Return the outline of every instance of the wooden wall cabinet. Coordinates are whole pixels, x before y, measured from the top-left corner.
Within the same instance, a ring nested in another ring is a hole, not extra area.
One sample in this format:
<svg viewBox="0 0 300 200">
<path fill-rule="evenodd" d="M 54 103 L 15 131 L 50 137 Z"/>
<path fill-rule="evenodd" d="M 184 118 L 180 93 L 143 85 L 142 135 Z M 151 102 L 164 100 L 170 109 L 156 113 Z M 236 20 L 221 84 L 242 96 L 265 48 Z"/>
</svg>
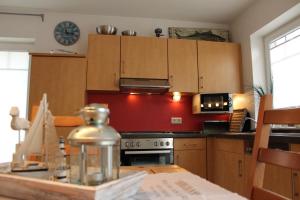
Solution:
<svg viewBox="0 0 300 200">
<path fill-rule="evenodd" d="M 197 54 L 197 41 L 193 40 L 168 39 L 168 57 L 169 75 L 169 79 L 171 87 L 169 91 L 172 92 L 179 92 L 198 93 L 198 77 Z"/>
<path fill-rule="evenodd" d="M 87 59 L 82 56 L 63 55 L 39 54 L 32 54 L 31 61 L 29 99 L 28 116 L 31 116 L 31 109 L 33 105 L 39 105 L 43 93 L 46 93 L 49 104 L 49 108 L 53 115 L 74 115 L 81 108 L 85 105 L 86 77 Z M 70 129 L 64 129 L 63 134 L 69 133 Z"/>
<path fill-rule="evenodd" d="M 175 164 L 191 172 L 204 178 L 206 178 L 206 138 L 183 138 L 181 139 L 178 138 L 174 139 L 174 158 Z"/>
<path fill-rule="evenodd" d="M 90 34 L 88 40 L 88 55 L 87 84 L 87 90 L 92 90 L 113 91 L 119 91 L 120 63 L 120 36 L 104 35 Z"/>
<path fill-rule="evenodd" d="M 244 141 L 242 140 L 223 139 L 219 138 L 215 138 L 209 141 L 207 149 L 208 155 L 212 157 L 208 161 L 208 179 L 214 183 L 219 185 L 233 192 L 240 193 L 238 194 L 245 195 L 245 181 L 244 152 Z"/>
<path fill-rule="evenodd" d="M 237 93 L 241 93 L 241 76 L 240 72 L 241 64 L 241 57 L 240 46 L 239 44 L 222 42 L 198 41 L 198 59 L 199 81 L 199 93 L 216 93 L 220 92 Z"/>
<path fill-rule="evenodd" d="M 163 38 L 149 37 L 143 37 L 121 36 L 121 72 L 120 76 L 123 78 L 146 78 L 163 79 L 167 79 L 168 77 L 167 49 L 167 39 Z"/>
</svg>

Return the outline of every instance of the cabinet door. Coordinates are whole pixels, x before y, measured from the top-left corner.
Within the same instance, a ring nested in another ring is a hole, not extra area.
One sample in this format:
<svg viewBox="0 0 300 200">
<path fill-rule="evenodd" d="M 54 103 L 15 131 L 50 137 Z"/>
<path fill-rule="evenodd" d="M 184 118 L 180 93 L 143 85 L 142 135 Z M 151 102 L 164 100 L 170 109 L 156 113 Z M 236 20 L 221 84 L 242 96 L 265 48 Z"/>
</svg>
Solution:
<svg viewBox="0 0 300 200">
<path fill-rule="evenodd" d="M 264 182 L 263 187 L 269 190 L 282 195 L 286 197 L 291 198 L 292 196 L 292 187 L 291 180 L 292 170 L 290 169 L 285 168 L 277 166 L 271 165 L 266 164 L 265 169 L 264 178 Z"/>
<path fill-rule="evenodd" d="M 244 174 L 244 160 L 243 155 L 240 154 L 223 151 L 215 151 L 214 166 L 214 183 L 215 183 L 233 192 L 236 192 L 242 195 L 244 194 L 244 183 L 245 179 Z"/>
<path fill-rule="evenodd" d="M 42 97 L 43 93 L 46 93 L 49 104 L 49 108 L 53 115 L 74 115 L 78 110 L 84 106 L 85 102 L 86 78 L 86 67 L 87 63 L 86 58 L 80 57 L 67 57 L 45 56 L 32 56 L 31 64 L 30 79 L 29 104 L 29 116 L 31 116 L 31 109 L 33 105 L 39 105 L 40 101 Z M 70 129 L 66 128 L 62 128 L 65 134 L 69 133 Z"/>
<path fill-rule="evenodd" d="M 208 92 L 206 93 L 226 92 L 233 93 L 237 93 L 241 92 L 241 88 L 240 69 L 241 62 L 240 45 L 232 43 L 220 42 L 198 41 L 198 58 L 199 80 L 199 92 L 203 93 Z"/>
<path fill-rule="evenodd" d="M 176 164 L 185 169 L 204 178 L 206 178 L 206 151 L 204 150 L 198 150 L 200 149 L 193 150 L 189 149 L 191 150 L 175 150 L 174 153 L 175 164 Z"/>
<path fill-rule="evenodd" d="M 100 35 L 89 35 L 88 48 L 88 59 L 87 82 L 87 89 L 90 90 L 116 91 L 118 91 L 119 87 L 118 83 L 120 70 L 120 36 Z"/>
<path fill-rule="evenodd" d="M 162 38 L 148 37 L 140 37 L 122 36 L 121 39 L 121 77 L 132 78 L 147 78 L 166 79 L 168 78 L 167 63 L 167 39 Z"/>
<path fill-rule="evenodd" d="M 197 42 L 193 40 L 188 40 L 168 39 L 168 55 L 169 77 L 170 84 L 171 86 L 170 91 L 173 92 L 177 91 L 178 92 L 183 92 L 198 93 L 198 78 L 197 55 Z"/>
<path fill-rule="evenodd" d="M 293 197 L 292 199 L 296 200 L 300 200 L 300 171 L 292 171 L 292 187 Z M 291 151 L 298 152 L 300 152 L 300 144 L 292 144 L 291 147 Z"/>
</svg>

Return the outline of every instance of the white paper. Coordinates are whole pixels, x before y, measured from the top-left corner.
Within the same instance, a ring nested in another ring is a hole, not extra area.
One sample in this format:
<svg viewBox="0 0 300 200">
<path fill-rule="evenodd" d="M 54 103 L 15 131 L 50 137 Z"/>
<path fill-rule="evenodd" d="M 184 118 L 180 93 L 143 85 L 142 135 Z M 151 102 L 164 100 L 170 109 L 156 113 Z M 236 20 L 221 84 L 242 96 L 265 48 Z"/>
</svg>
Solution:
<svg viewBox="0 0 300 200">
<path fill-rule="evenodd" d="M 247 200 L 245 198 L 222 188 L 200 177 L 188 172 L 183 172 L 181 173 L 172 173 L 166 174 L 166 173 L 147 175 L 139 191 L 131 200 Z"/>
</svg>

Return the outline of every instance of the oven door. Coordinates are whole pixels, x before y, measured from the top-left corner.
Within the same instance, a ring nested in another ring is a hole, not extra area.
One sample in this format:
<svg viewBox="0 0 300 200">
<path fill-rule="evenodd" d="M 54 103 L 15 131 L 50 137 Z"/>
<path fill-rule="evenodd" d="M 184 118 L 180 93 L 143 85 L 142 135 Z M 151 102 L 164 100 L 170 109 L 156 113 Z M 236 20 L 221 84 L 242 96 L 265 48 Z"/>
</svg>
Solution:
<svg viewBox="0 0 300 200">
<path fill-rule="evenodd" d="M 121 165 L 126 166 L 156 165 L 167 165 L 172 164 L 174 163 L 173 158 L 173 149 L 166 149 L 160 150 L 154 149 L 156 150 L 122 150 L 121 153 Z"/>
</svg>

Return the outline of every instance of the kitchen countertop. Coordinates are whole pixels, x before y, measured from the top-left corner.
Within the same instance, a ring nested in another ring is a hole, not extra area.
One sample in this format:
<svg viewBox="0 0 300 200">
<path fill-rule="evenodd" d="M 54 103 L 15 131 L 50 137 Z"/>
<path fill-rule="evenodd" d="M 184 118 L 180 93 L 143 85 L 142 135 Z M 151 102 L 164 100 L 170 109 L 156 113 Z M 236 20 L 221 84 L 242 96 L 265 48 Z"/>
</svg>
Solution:
<svg viewBox="0 0 300 200">
<path fill-rule="evenodd" d="M 133 132 L 123 134 L 121 133 L 122 138 L 199 138 L 214 137 L 219 138 L 240 139 L 253 141 L 255 136 L 255 132 L 223 132 L 205 133 L 202 131 L 186 131 L 184 132 L 147 132 L 143 133 Z M 270 138 L 270 142 L 276 143 L 280 142 L 281 143 L 300 143 L 300 132 L 295 130 L 275 129 L 271 134 Z"/>
<path fill-rule="evenodd" d="M 300 143 L 300 133 L 276 133 L 272 132 L 270 135 L 270 143 Z M 219 132 L 221 133 L 217 133 L 207 134 L 207 137 L 225 138 L 234 139 L 241 139 L 253 141 L 255 137 L 255 132 L 242 132 L 238 133 L 226 132 Z"/>
<path fill-rule="evenodd" d="M 200 131 L 190 131 L 192 132 L 187 131 L 185 132 L 146 132 L 142 133 L 138 132 L 131 132 L 121 133 L 121 137 L 124 138 L 196 138 L 207 137 Z"/>
</svg>

